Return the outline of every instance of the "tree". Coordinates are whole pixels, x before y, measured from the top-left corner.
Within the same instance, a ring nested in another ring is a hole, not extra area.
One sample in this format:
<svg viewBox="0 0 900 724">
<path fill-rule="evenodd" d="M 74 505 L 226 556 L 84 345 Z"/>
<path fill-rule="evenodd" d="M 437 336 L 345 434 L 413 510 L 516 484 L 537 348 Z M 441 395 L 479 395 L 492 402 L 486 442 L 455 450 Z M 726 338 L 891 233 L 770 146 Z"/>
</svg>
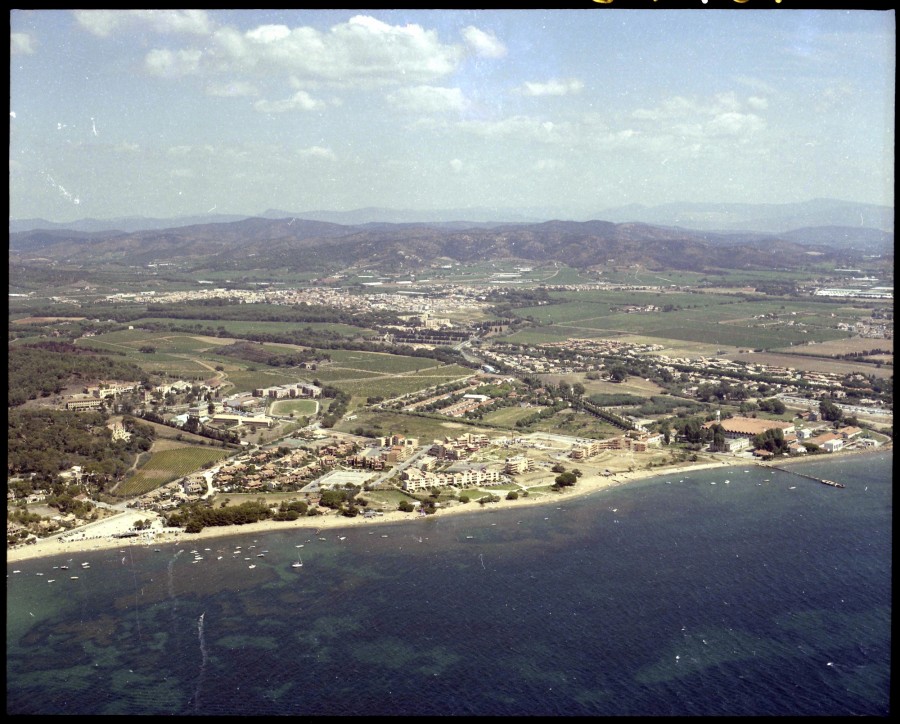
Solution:
<svg viewBox="0 0 900 724">
<path fill-rule="evenodd" d="M 576 483 L 577 479 L 576 475 L 571 472 L 565 472 L 558 475 L 555 479 L 555 484 L 559 487 L 565 487 L 572 486 Z"/>
<path fill-rule="evenodd" d="M 622 382 L 627 378 L 628 374 L 626 368 L 622 365 L 617 365 L 610 369 L 610 375 L 611 381 L 618 383 Z"/>
<path fill-rule="evenodd" d="M 410 501 L 404 499 L 400 502 L 398 506 L 398 510 L 404 512 L 413 512 L 415 508 Z"/>
<path fill-rule="evenodd" d="M 716 452 L 725 452 L 727 448 L 725 441 L 725 434 L 723 426 L 719 424 L 711 425 L 710 431 L 712 434 L 712 441 L 709 449 Z"/>
<path fill-rule="evenodd" d="M 506 498 L 508 500 L 514 500 L 518 499 L 518 494 L 515 490 L 511 490 L 507 493 Z"/>
<path fill-rule="evenodd" d="M 819 410 L 823 420 L 836 422 L 840 421 L 843 416 L 843 412 L 834 402 L 826 398 L 821 400 Z"/>
<path fill-rule="evenodd" d="M 562 473 L 566 472 L 566 469 L 564 465 L 558 462 L 551 467 L 551 472 Z"/>
</svg>

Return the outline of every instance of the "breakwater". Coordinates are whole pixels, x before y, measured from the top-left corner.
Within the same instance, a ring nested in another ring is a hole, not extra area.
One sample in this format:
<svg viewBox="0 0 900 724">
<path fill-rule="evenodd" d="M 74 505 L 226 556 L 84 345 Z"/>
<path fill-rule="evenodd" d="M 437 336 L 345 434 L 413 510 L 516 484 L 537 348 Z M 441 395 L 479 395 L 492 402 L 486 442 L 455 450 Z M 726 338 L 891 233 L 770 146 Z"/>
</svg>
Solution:
<svg viewBox="0 0 900 724">
<path fill-rule="evenodd" d="M 795 475 L 837 488 L 844 488 L 845 486 L 841 483 L 822 478 L 812 475 L 781 467 L 774 465 L 770 465 L 766 466 L 777 470 Z"/>
</svg>

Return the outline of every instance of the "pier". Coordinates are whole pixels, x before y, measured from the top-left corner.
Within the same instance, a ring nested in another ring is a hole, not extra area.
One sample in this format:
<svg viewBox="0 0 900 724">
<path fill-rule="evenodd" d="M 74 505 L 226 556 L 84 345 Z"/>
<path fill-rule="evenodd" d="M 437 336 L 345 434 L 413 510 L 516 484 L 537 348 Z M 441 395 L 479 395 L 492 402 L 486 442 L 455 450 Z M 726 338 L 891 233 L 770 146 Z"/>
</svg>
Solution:
<svg viewBox="0 0 900 724">
<path fill-rule="evenodd" d="M 843 484 L 811 475 L 784 468 L 774 465 L 769 465 L 767 466 L 781 471 L 795 475 L 837 488 L 845 488 Z"/>
</svg>

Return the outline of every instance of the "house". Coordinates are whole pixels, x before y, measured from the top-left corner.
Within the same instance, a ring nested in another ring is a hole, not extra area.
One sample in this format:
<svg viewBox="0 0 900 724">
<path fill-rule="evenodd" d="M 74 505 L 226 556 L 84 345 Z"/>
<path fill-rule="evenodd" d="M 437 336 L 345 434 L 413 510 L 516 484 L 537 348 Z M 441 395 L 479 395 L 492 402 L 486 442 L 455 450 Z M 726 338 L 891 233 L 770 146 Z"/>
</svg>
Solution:
<svg viewBox="0 0 900 724">
<path fill-rule="evenodd" d="M 846 426 L 838 429 L 837 432 L 844 440 L 849 440 L 857 438 L 863 432 L 861 428 L 853 426 Z"/>
</svg>

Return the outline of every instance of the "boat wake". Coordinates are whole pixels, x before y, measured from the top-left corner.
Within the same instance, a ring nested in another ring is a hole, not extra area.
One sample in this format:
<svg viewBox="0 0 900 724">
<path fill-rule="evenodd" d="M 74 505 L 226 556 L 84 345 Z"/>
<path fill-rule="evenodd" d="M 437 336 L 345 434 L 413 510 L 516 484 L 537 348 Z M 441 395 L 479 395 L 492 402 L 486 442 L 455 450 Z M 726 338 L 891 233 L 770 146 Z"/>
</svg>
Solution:
<svg viewBox="0 0 900 724">
<path fill-rule="evenodd" d="M 198 637 L 201 656 L 201 664 L 200 671 L 193 699 L 195 712 L 199 712 L 200 700 L 200 693 L 205 675 L 208 658 L 205 642 L 204 633 L 204 622 L 205 612 L 200 615 L 198 622 Z"/>
</svg>

